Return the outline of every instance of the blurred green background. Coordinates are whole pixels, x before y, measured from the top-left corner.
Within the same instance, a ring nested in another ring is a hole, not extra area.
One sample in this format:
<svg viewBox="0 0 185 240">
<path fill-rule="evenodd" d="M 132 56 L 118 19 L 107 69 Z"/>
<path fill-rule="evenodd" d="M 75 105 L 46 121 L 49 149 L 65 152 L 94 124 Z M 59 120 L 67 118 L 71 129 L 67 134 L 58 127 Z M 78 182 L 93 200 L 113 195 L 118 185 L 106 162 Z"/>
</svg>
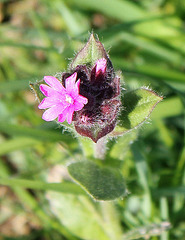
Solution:
<svg viewBox="0 0 185 240">
<path fill-rule="evenodd" d="M 0 0 L 0 185 L 0 232 L 0 239 L 41 239 L 45 240 L 56 239 L 64 239 L 117 240 L 122 239 L 185 240 L 185 155 L 184 134 L 185 120 L 184 116 L 185 102 L 185 0 L 85 0 L 40 0 L 10 1 Z M 119 166 L 125 178 L 130 193 L 125 199 L 121 199 L 112 203 L 100 203 L 92 201 L 89 197 L 47 191 L 39 190 L 24 190 L 24 182 L 8 181 L 11 177 L 31 180 L 31 189 L 41 182 L 57 182 L 63 179 L 69 180 L 65 165 L 70 161 L 83 158 L 82 150 L 77 139 L 64 129 L 60 128 L 54 123 L 46 123 L 41 119 L 42 111 L 38 110 L 34 95 L 29 88 L 29 83 L 41 79 L 46 75 L 53 75 L 59 72 L 66 71 L 70 62 L 74 55 L 83 45 L 92 31 L 97 35 L 108 51 L 113 64 L 116 70 L 121 70 L 123 74 L 122 87 L 128 89 L 134 89 L 144 86 L 151 88 L 164 98 L 151 115 L 151 120 L 141 128 L 110 142 L 106 160 L 110 164 Z M 161 225 L 163 221 L 172 223 L 169 231 L 163 231 L 165 223 Z M 137 142 L 131 147 L 133 141 Z M 10 185 L 10 188 L 3 185 Z"/>
</svg>

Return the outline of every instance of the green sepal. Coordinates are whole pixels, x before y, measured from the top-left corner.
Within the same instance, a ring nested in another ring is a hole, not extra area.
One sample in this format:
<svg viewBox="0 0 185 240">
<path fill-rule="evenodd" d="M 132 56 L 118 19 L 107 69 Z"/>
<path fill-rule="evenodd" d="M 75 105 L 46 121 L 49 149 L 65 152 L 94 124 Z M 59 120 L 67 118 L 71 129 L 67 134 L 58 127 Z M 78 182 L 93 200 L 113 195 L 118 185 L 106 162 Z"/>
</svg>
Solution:
<svg viewBox="0 0 185 240">
<path fill-rule="evenodd" d="M 45 84 L 44 80 L 40 80 L 42 81 L 38 81 L 35 83 L 30 83 L 30 87 L 34 92 L 36 96 L 40 103 L 45 97 L 40 90 L 39 86 L 42 84 Z"/>
<path fill-rule="evenodd" d="M 71 69 L 75 69 L 78 65 L 85 65 L 91 67 L 93 67 L 98 59 L 102 59 L 103 58 L 107 59 L 107 61 L 108 65 L 112 66 L 112 65 L 105 50 L 105 49 L 100 41 L 96 40 L 92 32 L 89 39 L 85 45 L 78 53 L 75 57 L 70 66 Z"/>
</svg>

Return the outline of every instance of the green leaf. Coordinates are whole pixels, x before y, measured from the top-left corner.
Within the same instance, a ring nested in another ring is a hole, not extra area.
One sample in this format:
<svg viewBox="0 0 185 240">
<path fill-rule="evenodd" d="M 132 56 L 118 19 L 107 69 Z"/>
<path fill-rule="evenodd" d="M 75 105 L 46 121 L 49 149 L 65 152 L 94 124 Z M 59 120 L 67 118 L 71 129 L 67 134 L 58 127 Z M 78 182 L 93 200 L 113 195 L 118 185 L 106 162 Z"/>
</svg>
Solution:
<svg viewBox="0 0 185 240">
<path fill-rule="evenodd" d="M 133 230 L 131 230 L 128 232 L 124 234 L 123 240 L 127 240 L 142 239 L 146 239 L 153 236 L 157 236 L 162 234 L 162 232 L 163 232 L 170 229 L 171 226 L 169 222 L 165 221 L 158 224 L 152 223 L 154 224 L 148 225 L 143 226 L 145 227 L 138 227 Z"/>
<path fill-rule="evenodd" d="M 38 144 L 40 142 L 37 140 L 32 138 L 22 137 L 17 137 L 17 138 L 5 141 L 0 144 L 0 156 L 4 155 L 5 154 L 16 150 L 23 149 L 27 147 L 30 147 Z"/>
<path fill-rule="evenodd" d="M 32 78 L 30 79 L 21 80 L 17 80 L 11 81 L 1 82 L 0 87 L 0 92 L 1 94 L 5 94 L 9 92 L 15 92 L 27 89 L 29 88 L 29 80 L 34 81 L 34 79 Z"/>
<path fill-rule="evenodd" d="M 59 11 L 71 35 L 77 35 L 82 33 L 88 30 L 88 22 L 86 18 L 86 21 L 81 20 L 77 14 L 76 15 L 74 10 L 73 12 L 72 9 L 67 6 L 64 2 L 65 1 L 60 1 L 57 1 L 51 2 L 51 6 L 52 8 L 53 6 L 55 11 Z"/>
<path fill-rule="evenodd" d="M 125 72 L 133 73 L 135 76 L 135 74 L 139 74 L 142 76 L 147 76 L 153 78 L 154 78 L 155 82 L 157 80 L 159 80 L 161 84 L 161 81 L 168 82 L 174 82 L 175 84 L 179 82 L 180 83 L 184 83 L 185 81 L 185 74 L 181 72 L 172 70 L 170 69 L 166 69 L 156 64 L 148 64 L 136 65 L 130 64 L 127 60 L 127 62 L 120 58 L 112 58 L 114 65 L 115 65 L 120 68 Z"/>
<path fill-rule="evenodd" d="M 83 152 L 83 155 L 88 159 L 92 158 L 94 156 L 94 152 L 95 144 L 90 138 L 86 138 L 79 135 L 78 138 L 78 140 Z"/>
<path fill-rule="evenodd" d="M 176 71 L 168 69 L 161 68 L 160 66 L 156 66 L 149 64 L 144 65 L 144 64 L 141 66 L 136 66 L 135 68 L 137 73 L 144 74 L 151 77 L 164 80 L 179 82 L 185 82 L 185 74 L 178 71 Z"/>
<path fill-rule="evenodd" d="M 152 117 L 151 118 L 152 120 L 156 120 L 166 118 L 178 116 L 182 114 L 183 114 L 183 104 L 180 99 L 180 98 L 175 96 L 175 97 L 166 98 L 165 101 L 161 102 L 158 107 L 157 110 L 152 113 Z"/>
<path fill-rule="evenodd" d="M 137 130 L 133 130 L 135 131 L 132 131 L 123 136 L 121 136 L 117 139 L 115 139 L 115 143 L 113 145 L 110 149 L 109 152 L 109 156 L 117 160 L 124 160 L 128 153 L 129 152 L 131 143 L 135 141 L 137 138 Z M 125 169 L 124 170 L 125 172 Z"/>
<path fill-rule="evenodd" d="M 182 194 L 184 197 L 185 193 L 185 186 L 175 186 L 177 187 L 172 187 L 160 188 L 153 190 L 153 196 L 157 198 L 165 196 L 168 197 L 176 196 L 178 194 Z"/>
<path fill-rule="evenodd" d="M 126 193 L 127 192 L 124 180 L 121 174 L 118 170 L 107 167 L 98 166 L 98 165 L 90 161 L 84 161 L 80 162 L 76 162 L 69 165 L 68 170 L 70 174 L 74 179 L 76 181 L 95 199 L 98 200 L 113 200 L 120 197 L 123 197 Z"/>
<path fill-rule="evenodd" d="M 179 36 L 179 31 L 173 26 L 179 27 L 181 26 L 180 22 L 175 17 L 171 16 L 166 16 L 160 19 L 153 11 L 148 11 L 148 9 L 141 8 L 138 4 L 132 1 L 124 0 L 100 0 L 102 1 L 97 0 L 91 1 L 93 0 L 67 0 L 74 6 L 86 9 L 100 12 L 108 16 L 121 22 L 128 22 L 135 21 L 136 25 L 132 30 L 134 29 L 134 32 L 151 37 L 157 37 L 172 36 Z"/>
<path fill-rule="evenodd" d="M 109 234 L 109 230 L 106 225 L 104 220 L 98 212 L 96 207 L 93 204 L 87 197 L 81 196 L 76 196 L 68 194 L 63 194 L 51 191 L 47 192 L 47 198 L 49 201 L 50 207 L 53 213 L 59 221 L 61 225 L 66 227 L 73 234 L 81 239 L 92 240 L 110 240 Z"/>
<path fill-rule="evenodd" d="M 62 133 L 62 130 L 56 131 L 58 130 L 48 130 L 36 128 L 33 128 L 19 125 L 15 125 L 8 123 L 0 121 L 0 132 L 5 133 L 11 136 L 23 136 L 33 138 L 39 141 L 48 142 L 46 141 L 53 142 L 57 142 L 61 141 L 66 143 L 72 146 L 73 145 L 75 141 L 73 137 L 72 139 L 72 136 L 65 134 Z"/>
<path fill-rule="evenodd" d="M 158 103 L 162 100 L 162 98 L 152 91 L 147 89 L 143 88 L 139 89 L 127 92 L 126 93 L 122 95 L 122 100 L 121 98 L 123 108 L 122 109 L 119 118 L 119 123 L 115 129 L 112 134 L 114 136 L 123 134 L 123 133 L 135 128 L 139 126 L 146 121 L 153 110 L 157 104 Z"/>
<path fill-rule="evenodd" d="M 100 38 L 103 37 L 105 47 L 113 46 L 115 48 L 116 45 L 120 46 L 120 42 L 127 43 L 128 43 L 134 46 L 134 47 L 138 47 L 144 51 L 174 64 L 178 66 L 184 62 L 184 58 L 181 53 L 178 53 L 177 51 L 170 49 L 157 42 L 152 39 L 149 39 L 145 37 L 142 37 L 138 35 L 133 33 L 127 32 L 128 27 L 129 26 L 125 24 L 121 24 L 105 30 L 104 29 L 104 33 L 100 32 L 99 35 Z M 119 65 L 120 58 L 118 61 L 117 61 Z M 122 58 L 121 63 L 124 62 Z M 125 71 L 124 65 L 123 67 L 124 71 Z"/>
<path fill-rule="evenodd" d="M 0 185 L 3 185 L 13 187 L 18 187 L 31 189 L 44 190 L 50 190 L 65 193 L 75 194 L 80 195 L 84 195 L 84 191 L 78 186 L 73 183 L 69 182 L 55 183 L 50 183 L 39 181 L 23 179 L 19 179 L 11 178 L 13 179 L 7 178 L 0 178 Z"/>
<path fill-rule="evenodd" d="M 75 6 L 86 9 L 90 10 L 99 11 L 106 15 L 118 20 L 124 21 L 126 20 L 127 21 L 139 19 L 143 18 L 145 15 L 143 10 L 135 4 L 130 1 L 125 1 L 117 0 L 111 1 L 113 0 L 100 0 L 102 1 L 96 0 L 93 1 L 89 0 L 85 0 L 87 1 L 81 0 L 69 0 L 70 3 Z"/>
<path fill-rule="evenodd" d="M 109 62 L 110 61 L 108 58 L 107 54 L 101 42 L 97 41 L 94 36 L 95 35 L 91 34 L 89 39 L 85 46 L 80 51 L 76 56 L 72 62 L 70 68 L 74 69 L 77 65 L 88 65 L 92 67 L 98 59 L 105 58 L 108 60 L 108 64 Z"/>
<path fill-rule="evenodd" d="M 23 48 L 31 50 L 34 50 L 32 49 L 47 51 L 58 52 L 57 48 L 53 47 L 37 46 L 38 45 L 28 44 L 17 42 L 14 41 L 16 40 L 13 41 L 4 41 L 2 42 L 1 40 L 0 45 L 0 47 L 6 47 L 6 46 L 10 47 L 19 48 Z"/>
</svg>

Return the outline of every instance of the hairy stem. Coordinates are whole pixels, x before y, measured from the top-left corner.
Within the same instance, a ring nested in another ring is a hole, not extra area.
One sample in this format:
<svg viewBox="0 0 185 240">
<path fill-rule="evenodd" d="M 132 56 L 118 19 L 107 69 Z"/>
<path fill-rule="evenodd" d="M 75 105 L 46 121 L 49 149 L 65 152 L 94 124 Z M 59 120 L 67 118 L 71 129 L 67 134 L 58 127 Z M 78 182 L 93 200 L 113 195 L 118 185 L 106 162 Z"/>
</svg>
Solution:
<svg viewBox="0 0 185 240">
<path fill-rule="evenodd" d="M 95 144 L 94 151 L 94 157 L 100 159 L 104 160 L 106 152 L 106 145 L 107 141 L 106 137 L 102 137 L 104 138 L 99 139 L 97 143 Z"/>
</svg>

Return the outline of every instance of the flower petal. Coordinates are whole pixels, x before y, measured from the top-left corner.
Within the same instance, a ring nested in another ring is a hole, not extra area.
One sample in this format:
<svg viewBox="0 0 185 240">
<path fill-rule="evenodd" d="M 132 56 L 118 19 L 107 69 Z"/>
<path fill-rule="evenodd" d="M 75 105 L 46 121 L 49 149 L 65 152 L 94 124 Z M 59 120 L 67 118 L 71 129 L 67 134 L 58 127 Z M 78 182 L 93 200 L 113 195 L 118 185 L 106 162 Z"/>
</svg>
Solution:
<svg viewBox="0 0 185 240">
<path fill-rule="evenodd" d="M 68 111 L 68 107 L 66 107 L 62 113 L 58 116 L 58 121 L 60 122 L 64 122 L 66 120 Z"/>
<path fill-rule="evenodd" d="M 67 119 L 66 117 L 68 124 L 71 124 L 73 116 L 74 111 L 74 107 L 72 104 L 68 109 L 67 115 Z"/>
<path fill-rule="evenodd" d="M 96 77 L 100 72 L 105 73 L 107 64 L 107 60 L 104 58 L 100 59 L 96 62 Z"/>
<path fill-rule="evenodd" d="M 83 105 L 88 103 L 88 99 L 80 95 L 79 95 L 77 99 L 75 100 L 74 105 L 74 110 L 77 111 L 81 110 L 81 109 L 85 106 Z"/>
<path fill-rule="evenodd" d="M 81 110 L 84 106 L 85 105 L 81 102 L 75 101 L 74 106 L 74 110 L 77 111 Z"/>
<path fill-rule="evenodd" d="M 65 84 L 67 93 L 71 95 L 74 99 L 78 96 L 79 92 L 79 86 L 80 82 L 78 82 L 81 80 L 78 80 L 77 84 L 76 82 L 77 75 L 76 71 L 74 74 L 69 77 L 65 80 Z"/>
<path fill-rule="evenodd" d="M 58 115 L 62 113 L 65 107 L 66 106 L 61 105 L 57 105 L 55 106 L 54 106 L 45 111 L 42 116 L 43 120 L 48 121 L 52 121 L 58 117 Z"/>
<path fill-rule="evenodd" d="M 62 112 L 58 117 L 58 122 L 64 122 L 66 118 L 66 114 L 65 116 Z"/>
<path fill-rule="evenodd" d="M 52 76 L 44 76 L 44 81 L 51 87 L 58 92 L 63 93 L 67 92 L 66 91 L 61 82 L 56 78 Z"/>
<path fill-rule="evenodd" d="M 62 95 L 55 90 L 48 86 L 44 84 L 41 84 L 40 86 L 40 90 L 46 97 L 50 97 L 54 96 L 58 98 L 58 97 L 62 97 L 60 96 Z"/>
<path fill-rule="evenodd" d="M 44 109 L 49 108 L 58 104 L 64 105 L 61 101 L 61 100 L 56 98 L 50 97 L 46 97 L 48 98 L 44 98 L 40 104 L 38 106 L 39 109 Z"/>
<path fill-rule="evenodd" d="M 84 104 L 87 104 L 88 103 L 88 99 L 85 97 L 81 95 L 79 95 L 77 99 L 75 100 Z"/>
<path fill-rule="evenodd" d="M 80 78 L 76 83 L 76 87 L 77 87 L 79 93 L 80 82 Z"/>
</svg>

